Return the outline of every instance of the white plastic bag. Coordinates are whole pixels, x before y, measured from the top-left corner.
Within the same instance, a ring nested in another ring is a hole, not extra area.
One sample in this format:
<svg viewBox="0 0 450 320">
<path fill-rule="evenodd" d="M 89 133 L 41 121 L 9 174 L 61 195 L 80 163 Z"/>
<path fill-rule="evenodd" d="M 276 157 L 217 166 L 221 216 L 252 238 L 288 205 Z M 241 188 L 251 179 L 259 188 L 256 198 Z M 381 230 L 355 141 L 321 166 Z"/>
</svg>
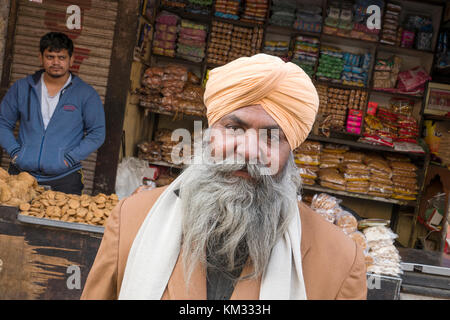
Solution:
<svg viewBox="0 0 450 320">
<path fill-rule="evenodd" d="M 121 163 L 119 164 L 116 179 L 115 191 L 120 200 L 121 200 L 129 196 L 139 187 L 143 184 L 143 177 L 150 177 L 154 175 L 154 169 L 149 167 L 147 161 L 132 157 L 128 157 L 123 159 Z"/>
</svg>

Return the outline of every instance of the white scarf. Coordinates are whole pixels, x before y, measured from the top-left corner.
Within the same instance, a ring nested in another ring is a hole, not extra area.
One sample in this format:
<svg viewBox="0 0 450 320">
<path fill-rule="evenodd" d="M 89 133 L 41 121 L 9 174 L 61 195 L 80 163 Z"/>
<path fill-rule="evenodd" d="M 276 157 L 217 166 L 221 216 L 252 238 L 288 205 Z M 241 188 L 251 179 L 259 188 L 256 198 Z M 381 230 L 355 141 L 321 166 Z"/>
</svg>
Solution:
<svg viewBox="0 0 450 320">
<path fill-rule="evenodd" d="M 180 252 L 182 233 L 181 201 L 174 192 L 180 185 L 183 178 L 182 173 L 161 195 L 153 206 L 139 230 L 130 250 L 118 299 L 129 300 L 158 300 L 162 297 L 178 258 Z M 261 300 L 286 300 L 290 299 L 299 300 L 307 299 L 302 270 L 301 253 L 301 223 L 297 205 L 292 207 L 297 208 L 285 233 L 275 245 L 272 251 L 267 268 L 263 274 L 259 296 Z"/>
</svg>

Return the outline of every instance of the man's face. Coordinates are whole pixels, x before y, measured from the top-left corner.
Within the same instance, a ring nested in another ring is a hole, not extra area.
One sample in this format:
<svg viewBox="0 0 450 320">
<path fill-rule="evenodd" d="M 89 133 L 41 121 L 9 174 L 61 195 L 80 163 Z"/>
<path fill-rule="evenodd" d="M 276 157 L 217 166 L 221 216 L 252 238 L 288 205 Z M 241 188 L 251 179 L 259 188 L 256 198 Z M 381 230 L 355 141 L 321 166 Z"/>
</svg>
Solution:
<svg viewBox="0 0 450 320">
<path fill-rule="evenodd" d="M 64 77 L 68 72 L 73 63 L 74 56 L 70 57 L 67 49 L 63 49 L 59 51 L 50 51 L 47 48 L 40 56 L 40 60 L 43 67 L 48 75 L 54 78 Z"/>
<path fill-rule="evenodd" d="M 283 132 L 276 122 L 264 109 L 261 105 L 253 105 L 241 108 L 225 116 L 215 123 L 211 128 L 218 131 L 219 135 L 212 134 L 211 141 L 212 155 L 223 159 L 233 157 L 243 159 L 247 163 L 261 163 L 271 169 L 271 174 L 276 175 L 282 171 L 288 159 L 290 152 L 290 146 Z M 250 175 L 245 170 L 234 171 L 234 175 L 249 179 Z"/>
</svg>

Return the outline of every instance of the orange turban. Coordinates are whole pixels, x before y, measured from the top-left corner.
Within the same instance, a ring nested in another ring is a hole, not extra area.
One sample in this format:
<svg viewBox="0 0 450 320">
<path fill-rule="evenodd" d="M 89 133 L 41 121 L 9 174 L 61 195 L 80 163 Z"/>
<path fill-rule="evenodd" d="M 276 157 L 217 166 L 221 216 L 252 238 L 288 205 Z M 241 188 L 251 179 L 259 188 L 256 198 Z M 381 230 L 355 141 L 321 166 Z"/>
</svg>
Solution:
<svg viewBox="0 0 450 320">
<path fill-rule="evenodd" d="M 278 124 L 286 136 L 292 150 L 298 147 L 307 137 L 314 123 L 319 104 L 318 94 L 309 76 L 298 66 L 290 62 L 286 63 L 277 57 L 265 54 L 258 54 L 251 57 L 243 57 L 210 71 L 203 99 L 207 109 L 207 117 L 210 126 L 227 114 L 246 106 L 260 104 L 264 109 Z"/>
</svg>

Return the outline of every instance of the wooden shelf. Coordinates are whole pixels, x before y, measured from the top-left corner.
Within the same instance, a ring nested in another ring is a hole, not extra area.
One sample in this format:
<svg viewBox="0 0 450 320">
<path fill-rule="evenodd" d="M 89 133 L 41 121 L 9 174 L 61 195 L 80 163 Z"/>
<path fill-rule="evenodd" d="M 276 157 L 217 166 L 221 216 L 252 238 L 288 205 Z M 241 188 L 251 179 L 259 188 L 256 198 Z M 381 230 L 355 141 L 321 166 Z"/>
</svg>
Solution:
<svg viewBox="0 0 450 320">
<path fill-rule="evenodd" d="M 155 165 L 167 167 L 180 169 L 184 169 L 185 167 L 185 165 L 178 165 L 164 161 L 152 161 L 143 159 L 146 161 L 150 164 Z"/>
<path fill-rule="evenodd" d="M 388 96 L 395 96 L 407 98 L 418 100 L 422 100 L 424 96 L 412 95 L 401 93 L 397 93 L 385 91 L 373 89 L 371 89 L 370 92 L 374 94 Z"/>
<path fill-rule="evenodd" d="M 310 134 L 307 139 L 310 140 L 328 143 L 332 143 L 345 145 L 356 148 L 377 151 L 396 153 L 404 154 L 408 155 L 422 158 L 426 156 L 426 150 L 424 154 L 418 153 L 414 153 L 403 151 L 396 150 L 392 148 L 386 146 L 382 146 L 374 145 L 366 143 L 359 142 L 355 140 L 335 138 L 315 135 Z"/>
<path fill-rule="evenodd" d="M 398 200 L 396 199 L 378 197 L 372 196 L 365 194 L 356 193 L 325 188 L 321 186 L 317 185 L 312 185 L 302 184 L 302 188 L 306 190 L 319 192 L 324 193 L 328 193 L 343 196 L 368 200 L 404 206 L 410 206 L 414 207 L 417 205 L 417 201 Z"/>
</svg>

